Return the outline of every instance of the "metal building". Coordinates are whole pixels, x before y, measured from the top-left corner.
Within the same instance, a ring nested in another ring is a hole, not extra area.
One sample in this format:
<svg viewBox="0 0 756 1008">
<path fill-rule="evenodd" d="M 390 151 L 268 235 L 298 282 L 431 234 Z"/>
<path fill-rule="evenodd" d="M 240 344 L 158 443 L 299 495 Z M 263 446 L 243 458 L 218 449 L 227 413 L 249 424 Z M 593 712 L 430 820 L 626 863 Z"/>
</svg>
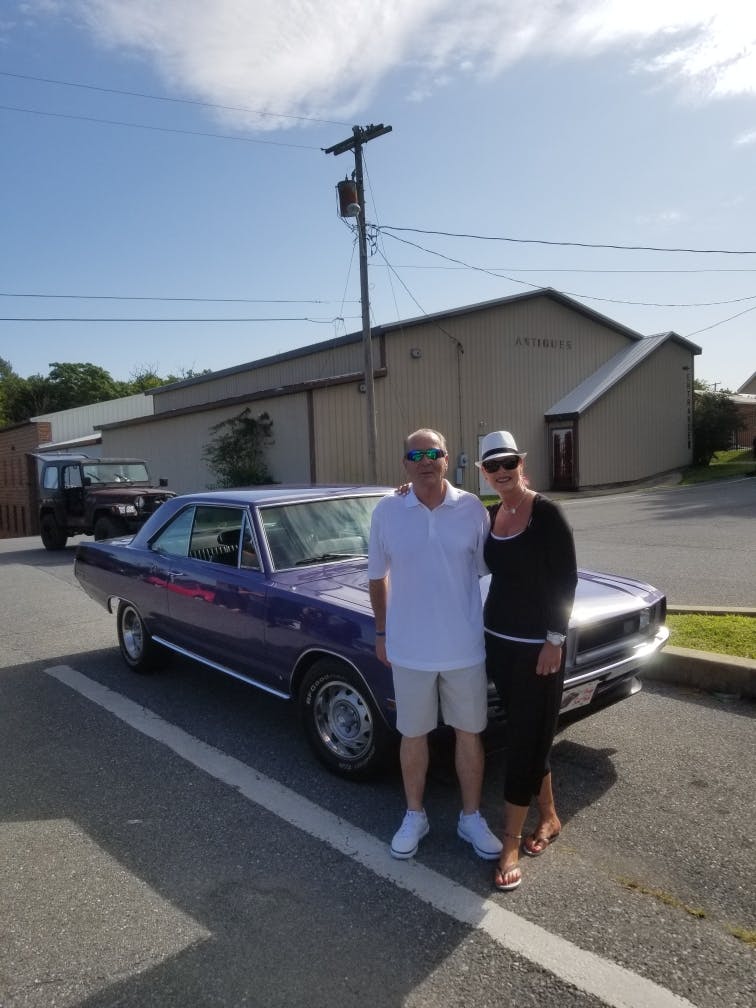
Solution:
<svg viewBox="0 0 756 1008">
<path fill-rule="evenodd" d="M 576 489 L 638 481 L 691 464 L 693 363 L 701 348 L 672 332 L 646 337 L 550 288 L 374 328 L 372 335 L 378 443 L 378 481 L 392 485 L 402 480 L 402 438 L 417 427 L 433 427 L 445 433 L 450 451 L 450 479 L 471 491 L 481 489 L 475 466 L 480 438 L 490 430 L 509 429 L 527 454 L 531 485 L 538 489 Z M 179 492 L 213 486 L 213 475 L 202 458 L 213 425 L 239 414 L 247 406 L 255 416 L 267 412 L 274 423 L 266 449 L 268 466 L 277 482 L 365 482 L 368 476 L 362 333 L 356 333 L 152 390 L 155 411 L 150 416 L 102 424 L 103 454 L 141 456 Z"/>
</svg>

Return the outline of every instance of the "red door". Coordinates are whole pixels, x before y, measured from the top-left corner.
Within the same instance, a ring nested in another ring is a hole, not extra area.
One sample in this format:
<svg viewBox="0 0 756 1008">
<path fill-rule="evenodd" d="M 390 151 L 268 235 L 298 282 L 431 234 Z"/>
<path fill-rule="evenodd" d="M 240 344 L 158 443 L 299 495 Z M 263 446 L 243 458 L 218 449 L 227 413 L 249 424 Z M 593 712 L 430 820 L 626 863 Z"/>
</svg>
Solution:
<svg viewBox="0 0 756 1008">
<path fill-rule="evenodd" d="M 569 490 L 576 489 L 576 481 L 577 473 L 576 469 L 575 434 L 574 429 L 570 427 L 551 428 L 551 452 L 552 488 L 558 490 Z"/>
</svg>

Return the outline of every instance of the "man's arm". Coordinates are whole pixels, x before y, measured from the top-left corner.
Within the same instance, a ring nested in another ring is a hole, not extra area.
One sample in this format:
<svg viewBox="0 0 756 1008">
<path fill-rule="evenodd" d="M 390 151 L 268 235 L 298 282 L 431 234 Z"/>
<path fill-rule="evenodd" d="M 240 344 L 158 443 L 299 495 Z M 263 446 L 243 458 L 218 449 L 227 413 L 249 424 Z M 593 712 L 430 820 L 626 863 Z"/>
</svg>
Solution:
<svg viewBox="0 0 756 1008">
<path fill-rule="evenodd" d="M 388 576 L 381 579 L 373 579 L 369 580 L 369 593 L 371 605 L 375 616 L 376 630 L 385 633 L 388 584 Z"/>
<path fill-rule="evenodd" d="M 376 632 L 376 657 L 385 664 L 389 664 L 386 657 L 386 639 L 385 635 L 388 583 L 388 575 L 381 579 L 369 579 L 369 595 L 375 618 Z"/>
</svg>

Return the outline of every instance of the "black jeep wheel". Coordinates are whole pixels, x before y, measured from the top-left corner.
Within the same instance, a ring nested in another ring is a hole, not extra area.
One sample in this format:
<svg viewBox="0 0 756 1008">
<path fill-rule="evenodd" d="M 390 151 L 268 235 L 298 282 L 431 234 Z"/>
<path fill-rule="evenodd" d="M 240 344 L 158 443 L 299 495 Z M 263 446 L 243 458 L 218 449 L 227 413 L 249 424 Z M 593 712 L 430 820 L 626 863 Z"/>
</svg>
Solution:
<svg viewBox="0 0 756 1008">
<path fill-rule="evenodd" d="M 62 550 L 66 545 L 68 537 L 64 529 L 61 528 L 55 518 L 52 514 L 46 514 L 42 516 L 40 524 L 40 532 L 43 544 L 47 550 Z"/>
<path fill-rule="evenodd" d="M 117 629 L 119 645 L 122 656 L 127 665 L 137 673 L 148 673 L 154 670 L 158 655 L 158 650 L 145 626 L 137 609 L 130 603 L 121 601 L 117 613 Z"/>
<path fill-rule="evenodd" d="M 346 664 L 329 659 L 322 659 L 314 664 L 304 678 L 299 693 L 299 709 L 307 738 L 317 758 L 331 771 L 349 779 L 363 779 L 374 775 L 385 766 L 389 755 L 394 750 L 396 738 L 384 721 L 368 689 L 358 676 Z"/>
<path fill-rule="evenodd" d="M 109 516 L 101 516 L 97 518 L 94 527 L 94 537 L 96 541 L 100 541 L 117 537 L 126 534 L 127 530 L 123 523 L 116 519 Z"/>
</svg>

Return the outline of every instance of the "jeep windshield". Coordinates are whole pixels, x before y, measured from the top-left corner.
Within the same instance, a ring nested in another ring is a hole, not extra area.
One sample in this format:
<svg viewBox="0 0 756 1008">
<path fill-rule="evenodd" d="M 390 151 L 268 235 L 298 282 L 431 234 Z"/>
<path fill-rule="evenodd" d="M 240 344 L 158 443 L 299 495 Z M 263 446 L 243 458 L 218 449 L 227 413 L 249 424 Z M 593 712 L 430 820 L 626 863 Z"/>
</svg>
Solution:
<svg viewBox="0 0 756 1008">
<path fill-rule="evenodd" d="M 83 464 L 83 479 L 91 485 L 145 483 L 149 483 L 149 475 L 145 463 L 132 461 L 125 462 L 92 460 Z"/>
</svg>

